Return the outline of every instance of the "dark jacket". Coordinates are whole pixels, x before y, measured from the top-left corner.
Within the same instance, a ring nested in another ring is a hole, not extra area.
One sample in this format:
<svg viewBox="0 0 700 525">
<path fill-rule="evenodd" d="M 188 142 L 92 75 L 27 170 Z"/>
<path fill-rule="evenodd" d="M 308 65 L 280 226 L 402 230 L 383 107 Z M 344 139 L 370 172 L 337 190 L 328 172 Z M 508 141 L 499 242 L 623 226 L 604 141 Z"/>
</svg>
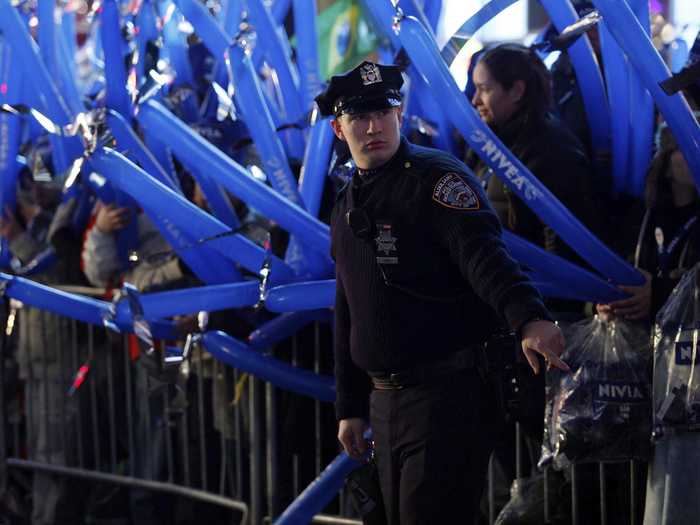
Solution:
<svg viewBox="0 0 700 525">
<path fill-rule="evenodd" d="M 542 121 L 534 121 L 519 112 L 506 123 L 494 130 L 498 137 L 511 151 L 575 216 L 596 233 L 598 229 L 590 185 L 592 177 L 591 165 L 579 141 L 559 120 L 549 115 Z M 490 170 L 474 151 L 468 151 L 466 162 L 482 180 L 488 177 L 487 194 L 504 227 L 534 244 L 562 257 L 581 263 L 576 253 L 558 237 L 552 228 L 542 222 L 536 214 L 496 176 L 489 176 Z"/>
<path fill-rule="evenodd" d="M 500 237 L 501 227 L 477 180 L 467 174 L 462 163 L 441 151 L 412 145 L 403 140 L 398 152 L 386 166 L 366 179 L 356 175 L 339 198 L 331 218 L 332 254 L 336 262 L 337 289 L 335 346 L 337 397 L 337 418 L 366 417 L 369 382 L 365 371 L 398 371 L 443 358 L 455 352 L 486 340 L 498 321 L 495 312 L 499 313 L 513 330 L 518 330 L 528 319 L 549 317 L 539 294 L 508 253 Z M 369 231 L 363 236 L 360 231 L 363 225 L 369 225 Z"/>
</svg>

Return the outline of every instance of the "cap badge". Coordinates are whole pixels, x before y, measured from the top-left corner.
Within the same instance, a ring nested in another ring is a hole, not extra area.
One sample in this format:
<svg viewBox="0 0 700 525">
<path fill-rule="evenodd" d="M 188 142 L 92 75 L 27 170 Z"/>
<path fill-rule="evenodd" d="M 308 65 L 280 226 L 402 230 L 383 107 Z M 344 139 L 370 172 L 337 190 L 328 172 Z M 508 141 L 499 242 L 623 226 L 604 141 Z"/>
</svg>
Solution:
<svg viewBox="0 0 700 525">
<path fill-rule="evenodd" d="M 364 86 L 382 82 L 381 75 L 379 69 L 376 64 L 368 63 L 361 66 L 360 73 L 362 80 Z"/>
</svg>

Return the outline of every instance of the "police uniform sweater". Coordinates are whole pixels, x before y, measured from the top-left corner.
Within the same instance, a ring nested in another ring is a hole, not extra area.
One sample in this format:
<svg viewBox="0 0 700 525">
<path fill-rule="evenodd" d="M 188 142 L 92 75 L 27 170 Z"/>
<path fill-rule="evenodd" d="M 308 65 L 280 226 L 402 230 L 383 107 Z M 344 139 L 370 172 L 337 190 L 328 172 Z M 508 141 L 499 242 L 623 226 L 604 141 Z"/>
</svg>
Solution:
<svg viewBox="0 0 700 525">
<path fill-rule="evenodd" d="M 499 315 L 516 331 L 529 319 L 550 318 L 538 292 L 508 253 L 501 239 L 501 227 L 478 182 L 457 159 L 441 151 L 412 145 L 403 139 L 398 152 L 386 166 L 365 178 L 356 175 L 339 198 L 331 218 L 332 254 L 336 262 L 336 293 L 335 368 L 337 391 L 336 414 L 338 418 L 367 417 L 370 382 L 366 371 L 400 371 L 444 358 L 455 352 L 484 341 L 494 330 Z M 350 209 L 366 214 L 373 231 L 364 236 L 353 233 L 346 217 Z"/>
</svg>

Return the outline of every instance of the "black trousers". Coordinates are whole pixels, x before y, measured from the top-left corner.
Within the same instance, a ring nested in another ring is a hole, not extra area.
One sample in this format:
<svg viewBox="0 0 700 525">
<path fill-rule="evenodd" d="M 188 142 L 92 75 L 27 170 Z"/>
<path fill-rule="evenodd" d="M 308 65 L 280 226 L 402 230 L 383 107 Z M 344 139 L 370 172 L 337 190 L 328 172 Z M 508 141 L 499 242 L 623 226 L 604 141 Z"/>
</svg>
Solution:
<svg viewBox="0 0 700 525">
<path fill-rule="evenodd" d="M 371 397 L 370 418 L 374 436 L 376 461 L 378 468 L 381 488 L 389 525 L 474 524 L 477 513 L 479 500 L 483 491 L 489 456 L 494 438 L 491 397 L 475 370 L 466 370 L 442 377 L 430 384 L 395 390 L 373 390 Z"/>
</svg>

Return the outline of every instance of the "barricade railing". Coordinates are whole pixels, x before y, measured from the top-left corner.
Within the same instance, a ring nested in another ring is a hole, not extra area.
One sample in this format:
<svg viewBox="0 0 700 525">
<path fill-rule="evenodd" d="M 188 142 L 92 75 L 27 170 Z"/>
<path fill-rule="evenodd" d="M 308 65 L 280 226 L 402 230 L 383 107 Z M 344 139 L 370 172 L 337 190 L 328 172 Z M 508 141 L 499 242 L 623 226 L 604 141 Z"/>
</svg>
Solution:
<svg viewBox="0 0 700 525">
<path fill-rule="evenodd" d="M 339 452 L 332 405 L 284 391 L 217 361 L 200 346 L 195 345 L 188 360 L 173 370 L 163 366 L 158 354 L 136 346 L 134 338 L 46 313 L 35 313 L 37 322 L 22 328 L 21 304 L 7 302 L 3 334 L 0 404 L 3 408 L 3 423 L 0 427 L 0 488 L 4 490 L 13 472 L 30 471 L 35 475 L 55 475 L 128 488 L 130 505 L 142 505 L 157 493 L 171 495 L 174 501 L 193 501 L 226 513 L 223 523 L 271 524 Z M 621 508 L 621 501 L 613 501 L 615 510 L 610 510 L 611 496 L 608 485 L 611 478 L 619 488 L 621 471 L 627 470 L 628 522 L 635 525 L 643 518 L 643 492 L 639 488 L 640 462 L 626 462 L 570 467 L 570 522 L 575 525 L 582 522 L 580 470 L 585 469 L 587 491 L 591 485 L 591 471 L 597 469 L 599 523 L 624 523 L 611 513 Z M 316 321 L 288 340 L 264 352 L 317 373 L 329 373 L 332 366 L 331 335 L 329 325 Z M 361 523 L 344 489 L 312 522 L 344 525 Z M 544 523 L 552 523 L 561 492 L 547 469 L 544 484 Z M 16 355 L 18 330 L 32 329 L 32 341 L 40 341 L 28 355 Z M 515 476 L 527 477 L 523 465 L 523 439 L 516 423 Z M 491 463 L 487 485 L 489 522 L 494 524 L 497 514 Z M 14 360 L 22 363 L 20 381 L 8 379 L 7 367 Z"/>
</svg>

